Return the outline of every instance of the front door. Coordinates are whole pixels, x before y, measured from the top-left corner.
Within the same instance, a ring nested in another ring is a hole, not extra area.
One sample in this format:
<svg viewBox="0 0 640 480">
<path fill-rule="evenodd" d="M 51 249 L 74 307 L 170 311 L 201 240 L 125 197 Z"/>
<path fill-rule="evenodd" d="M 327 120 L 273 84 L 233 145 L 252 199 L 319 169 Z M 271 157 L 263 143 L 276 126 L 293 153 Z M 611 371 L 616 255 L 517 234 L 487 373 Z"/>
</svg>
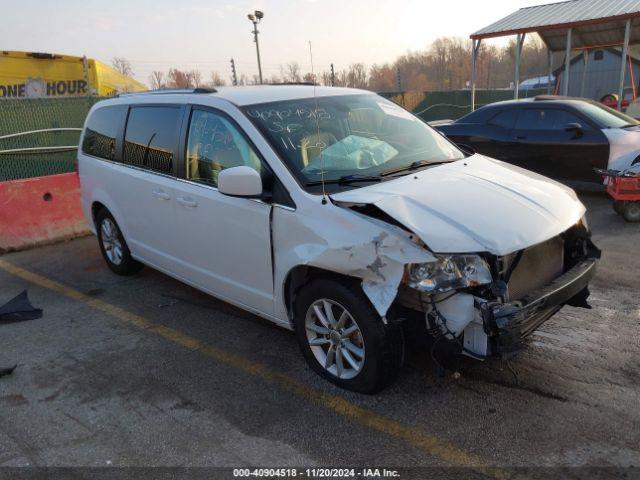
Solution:
<svg viewBox="0 0 640 480">
<path fill-rule="evenodd" d="M 522 167 L 555 179 L 572 182 L 598 182 L 599 178 L 593 170 L 598 164 L 603 146 L 603 134 L 583 118 L 566 109 L 544 107 L 532 108 L 521 109 L 513 133 L 515 145 L 515 163 Z M 571 124 L 578 124 L 582 127 L 579 131 L 566 129 Z"/>
<path fill-rule="evenodd" d="M 258 200 L 232 197 L 221 194 L 217 188 L 218 173 L 223 169 L 243 165 L 250 166 L 263 174 L 263 163 L 253 147 L 233 121 L 223 113 L 214 110 L 194 108 L 191 112 L 187 133 L 184 178 L 175 183 L 176 230 L 182 239 L 177 254 L 181 271 L 175 272 L 199 288 L 219 297 L 241 305 L 250 310 L 268 314 L 273 314 L 273 282 L 271 250 L 270 219 L 271 205 Z"/>
</svg>

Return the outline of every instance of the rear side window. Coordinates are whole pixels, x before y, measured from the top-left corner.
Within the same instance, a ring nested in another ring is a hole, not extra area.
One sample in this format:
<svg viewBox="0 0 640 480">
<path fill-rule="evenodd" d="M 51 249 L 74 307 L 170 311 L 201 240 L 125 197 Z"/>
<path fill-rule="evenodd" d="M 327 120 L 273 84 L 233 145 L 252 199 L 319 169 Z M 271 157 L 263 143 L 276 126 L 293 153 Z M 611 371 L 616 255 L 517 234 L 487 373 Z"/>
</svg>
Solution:
<svg viewBox="0 0 640 480">
<path fill-rule="evenodd" d="M 517 110 L 513 109 L 509 109 L 511 110 L 506 110 L 499 113 L 490 120 L 489 124 L 500 127 L 509 129 L 514 127 L 517 117 Z"/>
<path fill-rule="evenodd" d="M 181 111 L 180 107 L 151 106 L 131 107 L 126 127 L 123 163 L 166 174 L 172 174 L 175 154 L 177 149 L 179 134 L 179 124 Z"/>
<path fill-rule="evenodd" d="M 115 160 L 115 148 L 117 134 L 126 119 L 127 106 L 121 105 L 116 106 L 108 106 L 100 108 L 94 111 L 88 120 L 82 144 L 82 153 L 109 160 Z"/>
<path fill-rule="evenodd" d="M 580 123 L 585 130 L 590 128 L 575 115 L 567 111 L 559 109 L 525 109 L 520 112 L 516 126 L 517 130 L 564 130 L 569 123 Z"/>
</svg>

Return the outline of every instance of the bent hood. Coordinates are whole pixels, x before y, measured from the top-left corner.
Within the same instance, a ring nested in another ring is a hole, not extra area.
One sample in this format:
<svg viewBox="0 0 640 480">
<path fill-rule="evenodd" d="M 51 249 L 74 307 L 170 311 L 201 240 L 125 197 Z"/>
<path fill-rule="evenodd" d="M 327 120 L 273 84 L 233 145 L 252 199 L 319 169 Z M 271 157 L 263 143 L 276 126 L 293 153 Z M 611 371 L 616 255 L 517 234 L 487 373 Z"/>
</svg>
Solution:
<svg viewBox="0 0 640 480">
<path fill-rule="evenodd" d="M 514 166 L 476 154 L 466 159 L 430 168 L 382 183 L 331 195 L 333 201 L 360 204 L 373 204 L 419 236 L 432 251 L 439 253 L 488 252 L 498 255 L 504 255 L 545 241 L 563 232 L 579 221 L 585 213 L 585 208 L 571 189 L 550 179 Z"/>
</svg>

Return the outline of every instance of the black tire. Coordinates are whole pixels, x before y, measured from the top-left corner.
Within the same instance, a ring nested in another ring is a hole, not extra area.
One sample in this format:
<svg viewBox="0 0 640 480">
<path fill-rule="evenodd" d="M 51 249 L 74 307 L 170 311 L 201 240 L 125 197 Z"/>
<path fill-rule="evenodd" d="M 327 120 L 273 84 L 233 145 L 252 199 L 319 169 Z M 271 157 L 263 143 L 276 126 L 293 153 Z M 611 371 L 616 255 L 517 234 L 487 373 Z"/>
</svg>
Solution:
<svg viewBox="0 0 640 480">
<path fill-rule="evenodd" d="M 342 388 L 362 393 L 376 393 L 392 383 L 397 377 L 402 366 L 404 353 L 404 342 L 400 325 L 396 323 L 385 324 L 363 292 L 359 283 L 327 278 L 318 278 L 302 288 L 298 293 L 295 303 L 295 327 L 297 339 L 304 357 L 308 364 L 316 373 Z M 337 303 L 336 307 L 344 307 L 353 319 L 360 331 L 363 342 L 364 358 L 362 367 L 356 375 L 347 379 L 341 378 L 325 369 L 313 352 L 307 334 L 306 322 L 307 312 L 313 304 L 322 299 L 327 299 Z"/>
<path fill-rule="evenodd" d="M 624 206 L 626 202 L 618 200 L 615 200 L 613 203 L 613 208 L 615 212 L 619 215 L 623 215 L 624 210 Z"/>
<path fill-rule="evenodd" d="M 118 275 L 127 276 L 133 275 L 139 272 L 142 268 L 143 264 L 133 259 L 129 249 L 120 229 L 112 215 L 107 210 L 103 208 L 96 214 L 96 228 L 98 241 L 102 255 L 109 268 Z M 120 243 L 121 259 L 119 262 L 113 260 L 107 252 L 108 247 L 105 244 L 103 224 L 106 222 L 111 222 L 111 226 L 115 228 L 115 236 Z"/>
<path fill-rule="evenodd" d="M 625 203 L 622 214 L 625 220 L 632 223 L 640 222 L 640 202 L 636 201 L 630 201 Z"/>
</svg>

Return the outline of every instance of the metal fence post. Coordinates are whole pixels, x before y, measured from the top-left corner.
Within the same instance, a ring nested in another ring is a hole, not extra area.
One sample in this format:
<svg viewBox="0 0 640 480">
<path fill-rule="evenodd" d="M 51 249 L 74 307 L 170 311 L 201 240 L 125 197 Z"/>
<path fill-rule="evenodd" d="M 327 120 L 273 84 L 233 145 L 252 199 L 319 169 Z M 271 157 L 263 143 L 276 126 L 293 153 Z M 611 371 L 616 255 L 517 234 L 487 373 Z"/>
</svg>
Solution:
<svg viewBox="0 0 640 480">
<path fill-rule="evenodd" d="M 565 58 L 565 67 L 562 81 L 563 83 L 563 95 L 568 97 L 569 88 L 570 70 L 571 56 L 572 34 L 572 30 L 570 27 L 567 31 L 566 41 Z"/>
<path fill-rule="evenodd" d="M 515 56 L 515 75 L 514 96 L 515 100 L 519 98 L 519 93 L 520 71 L 520 63 L 522 50 L 526 34 L 522 33 L 517 35 L 516 49 Z"/>
<path fill-rule="evenodd" d="M 623 44 L 621 64 L 620 79 L 618 95 L 617 109 L 621 111 L 622 104 L 624 93 L 624 86 L 626 69 L 626 65 L 628 50 L 631 28 L 631 18 L 626 21 L 625 29 L 624 44 Z"/>
</svg>

